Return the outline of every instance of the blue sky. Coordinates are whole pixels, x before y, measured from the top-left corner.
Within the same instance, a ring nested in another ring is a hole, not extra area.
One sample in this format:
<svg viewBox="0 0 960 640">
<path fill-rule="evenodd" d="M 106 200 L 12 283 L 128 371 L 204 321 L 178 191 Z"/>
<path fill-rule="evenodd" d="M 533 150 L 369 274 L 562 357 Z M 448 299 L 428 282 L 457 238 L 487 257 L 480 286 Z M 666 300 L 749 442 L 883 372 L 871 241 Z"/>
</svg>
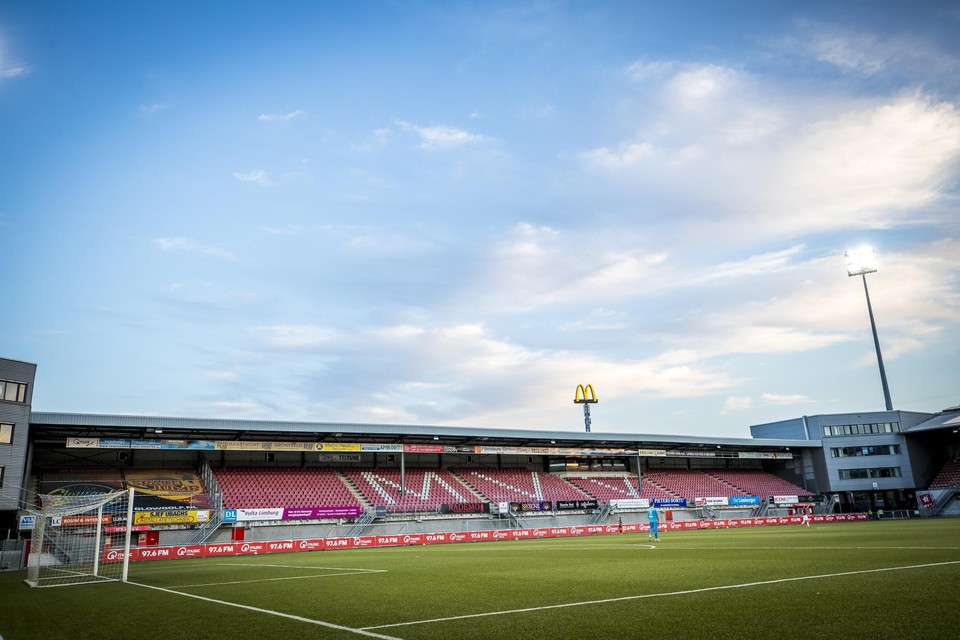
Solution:
<svg viewBox="0 0 960 640">
<path fill-rule="evenodd" d="M 960 8 L 949 2 L 600 2 L 137 3 L 17 1 L 0 4 L 0 250 L 7 261 L 1 356 L 38 363 L 34 410 L 208 417 L 481 426 L 583 431 L 583 414 L 572 401 L 577 384 L 592 383 L 601 401 L 593 410 L 593 431 L 748 436 L 748 425 L 811 414 L 884 409 L 862 283 L 846 275 L 843 250 L 867 244 L 876 248 L 880 269 L 868 276 L 894 407 L 931 412 L 960 403 Z"/>
</svg>

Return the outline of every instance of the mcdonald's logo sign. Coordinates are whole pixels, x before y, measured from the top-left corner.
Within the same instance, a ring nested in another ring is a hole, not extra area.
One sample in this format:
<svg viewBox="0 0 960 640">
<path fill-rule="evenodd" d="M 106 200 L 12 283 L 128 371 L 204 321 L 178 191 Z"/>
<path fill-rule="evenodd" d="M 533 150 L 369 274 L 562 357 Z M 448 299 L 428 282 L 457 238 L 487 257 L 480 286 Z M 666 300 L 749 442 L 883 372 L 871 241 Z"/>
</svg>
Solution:
<svg viewBox="0 0 960 640">
<path fill-rule="evenodd" d="M 574 403 L 597 403 L 598 401 L 592 384 L 587 384 L 585 385 L 581 384 L 576 387 Z"/>
</svg>

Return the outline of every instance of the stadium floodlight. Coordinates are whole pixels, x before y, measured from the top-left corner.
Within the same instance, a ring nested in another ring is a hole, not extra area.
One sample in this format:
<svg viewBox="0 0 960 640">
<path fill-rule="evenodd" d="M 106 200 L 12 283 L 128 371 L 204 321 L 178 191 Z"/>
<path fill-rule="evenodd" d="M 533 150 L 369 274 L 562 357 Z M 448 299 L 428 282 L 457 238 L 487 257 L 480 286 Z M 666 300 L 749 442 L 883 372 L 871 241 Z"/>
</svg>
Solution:
<svg viewBox="0 0 960 640">
<path fill-rule="evenodd" d="M 857 249 L 846 251 L 844 255 L 849 277 L 861 275 L 863 282 L 869 316 L 884 396 L 886 411 L 892 411 L 893 407 L 888 385 L 875 321 L 865 274 L 878 272 L 878 267 L 874 250 L 870 247 L 861 247 Z"/>
</svg>

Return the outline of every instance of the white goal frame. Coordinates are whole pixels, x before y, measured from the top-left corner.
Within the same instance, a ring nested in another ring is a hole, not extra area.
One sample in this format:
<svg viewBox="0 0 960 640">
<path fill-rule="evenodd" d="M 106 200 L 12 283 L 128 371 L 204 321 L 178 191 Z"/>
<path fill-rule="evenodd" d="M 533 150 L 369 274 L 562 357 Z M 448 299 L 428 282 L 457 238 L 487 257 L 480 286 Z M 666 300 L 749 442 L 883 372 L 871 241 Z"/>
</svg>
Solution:
<svg viewBox="0 0 960 640">
<path fill-rule="evenodd" d="M 26 583 L 32 587 L 50 587 L 113 581 L 127 581 L 128 576 L 134 503 L 134 488 L 114 492 L 85 496 L 39 496 L 41 508 L 34 512 L 36 519 L 30 542 Z M 107 562 L 107 552 L 116 549 L 116 555 Z"/>
</svg>

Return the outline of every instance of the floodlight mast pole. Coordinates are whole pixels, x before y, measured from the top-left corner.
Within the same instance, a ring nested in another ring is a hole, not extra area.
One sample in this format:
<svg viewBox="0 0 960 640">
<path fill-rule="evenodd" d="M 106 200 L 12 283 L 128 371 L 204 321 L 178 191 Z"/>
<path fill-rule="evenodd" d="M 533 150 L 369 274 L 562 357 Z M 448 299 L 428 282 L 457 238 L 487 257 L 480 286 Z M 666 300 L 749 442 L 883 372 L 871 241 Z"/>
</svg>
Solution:
<svg viewBox="0 0 960 640">
<path fill-rule="evenodd" d="M 868 311 L 884 397 L 886 410 L 892 411 L 893 407 L 885 370 L 878 334 L 866 279 L 866 274 L 878 272 L 873 249 L 865 247 L 854 251 L 849 251 L 844 254 L 847 261 L 848 277 L 860 275 L 863 282 Z"/>
<path fill-rule="evenodd" d="M 871 303 L 866 278 L 866 273 L 861 273 L 862 277 L 872 333 L 878 364 L 885 403 L 886 411 L 892 411 L 893 407 L 884 366 L 878 334 Z"/>
</svg>

